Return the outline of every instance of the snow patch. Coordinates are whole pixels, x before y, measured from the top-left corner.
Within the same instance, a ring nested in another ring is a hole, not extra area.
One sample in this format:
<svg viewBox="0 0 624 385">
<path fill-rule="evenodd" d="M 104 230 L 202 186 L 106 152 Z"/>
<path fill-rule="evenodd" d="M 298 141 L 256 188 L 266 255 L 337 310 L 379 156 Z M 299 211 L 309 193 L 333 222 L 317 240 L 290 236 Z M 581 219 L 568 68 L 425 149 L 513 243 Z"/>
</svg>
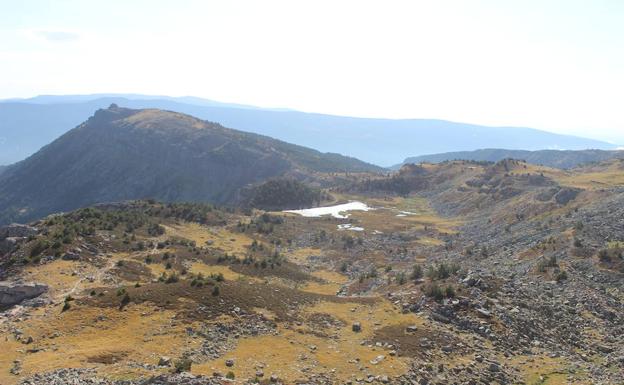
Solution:
<svg viewBox="0 0 624 385">
<path fill-rule="evenodd" d="M 353 226 L 350 224 L 341 224 L 337 225 L 338 230 L 342 230 L 359 231 L 364 231 L 364 228 L 362 227 Z"/>
<path fill-rule="evenodd" d="M 330 215 L 335 218 L 339 218 L 343 219 L 349 217 L 349 214 L 340 214 L 349 211 L 368 211 L 373 209 L 369 207 L 364 203 L 357 201 L 353 201 L 348 203 L 338 205 L 305 209 L 299 210 L 286 210 L 283 212 L 293 213 L 301 215 L 305 217 L 318 217 L 326 215 Z"/>
</svg>

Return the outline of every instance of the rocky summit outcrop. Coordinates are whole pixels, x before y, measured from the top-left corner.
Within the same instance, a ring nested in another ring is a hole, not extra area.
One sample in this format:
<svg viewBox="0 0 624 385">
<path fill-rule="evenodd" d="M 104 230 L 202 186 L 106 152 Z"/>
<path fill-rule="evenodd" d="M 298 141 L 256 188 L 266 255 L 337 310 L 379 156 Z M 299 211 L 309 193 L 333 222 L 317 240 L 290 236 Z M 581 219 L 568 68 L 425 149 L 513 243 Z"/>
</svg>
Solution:
<svg viewBox="0 0 624 385">
<path fill-rule="evenodd" d="M 18 243 L 29 237 L 37 234 L 38 230 L 35 228 L 27 225 L 17 224 L 13 224 L 1 227 L 0 228 L 0 257 L 11 252 L 17 247 Z"/>
<path fill-rule="evenodd" d="M 0 307 L 6 307 L 18 304 L 25 300 L 34 298 L 39 296 L 48 290 L 48 286 L 36 283 L 22 283 L 0 282 Z"/>
<path fill-rule="evenodd" d="M 0 227 L 0 239 L 13 238 L 23 238 L 31 236 L 36 235 L 38 231 L 37 229 L 31 226 L 20 224 L 11 224 L 9 225 Z"/>
</svg>

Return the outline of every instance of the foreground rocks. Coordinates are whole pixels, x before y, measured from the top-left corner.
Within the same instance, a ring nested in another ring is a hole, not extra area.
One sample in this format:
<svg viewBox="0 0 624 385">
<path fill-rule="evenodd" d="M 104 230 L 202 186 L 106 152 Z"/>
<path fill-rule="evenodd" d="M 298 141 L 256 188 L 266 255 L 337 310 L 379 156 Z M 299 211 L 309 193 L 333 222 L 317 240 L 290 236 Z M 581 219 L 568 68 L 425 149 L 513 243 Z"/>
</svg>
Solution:
<svg viewBox="0 0 624 385">
<path fill-rule="evenodd" d="M 0 282 L 0 307 L 6 307 L 18 304 L 25 300 L 34 298 L 39 296 L 48 290 L 48 286 L 36 283 L 20 283 Z"/>
<path fill-rule="evenodd" d="M 35 235 L 39 232 L 37 229 L 31 226 L 19 224 L 12 224 L 6 226 L 0 227 L 0 256 L 5 255 L 15 250 L 20 242 L 27 239 L 27 238 Z"/>
<path fill-rule="evenodd" d="M 223 383 L 218 378 L 201 376 L 196 376 L 189 373 L 169 374 L 135 380 L 115 380 L 105 379 L 98 376 L 93 369 L 61 369 L 43 374 L 38 374 L 22 381 L 20 385 L 215 385 Z"/>
</svg>

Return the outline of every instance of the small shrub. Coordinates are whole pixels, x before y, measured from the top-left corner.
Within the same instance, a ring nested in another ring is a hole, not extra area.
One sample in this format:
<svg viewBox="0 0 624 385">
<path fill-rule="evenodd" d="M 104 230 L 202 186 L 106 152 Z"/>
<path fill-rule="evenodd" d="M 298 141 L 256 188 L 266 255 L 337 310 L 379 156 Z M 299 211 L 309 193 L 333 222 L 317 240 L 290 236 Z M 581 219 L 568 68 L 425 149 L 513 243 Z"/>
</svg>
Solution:
<svg viewBox="0 0 624 385">
<path fill-rule="evenodd" d="M 601 249 L 598 254 L 598 256 L 601 262 L 607 263 L 611 262 L 611 257 L 608 250 L 606 249 Z"/>
<path fill-rule="evenodd" d="M 439 302 L 440 301 L 444 298 L 444 294 L 445 294 L 441 288 L 437 285 L 437 284 L 433 283 L 429 285 L 428 285 L 426 289 L 425 290 L 425 295 Z"/>
<path fill-rule="evenodd" d="M 176 273 L 173 273 L 166 277 L 166 278 L 164 282 L 167 284 L 175 283 L 179 281 L 179 279 Z"/>
<path fill-rule="evenodd" d="M 422 278 L 423 276 L 423 270 L 421 265 L 414 265 L 414 266 L 410 275 L 410 278 L 413 280 L 417 280 Z"/>
<path fill-rule="evenodd" d="M 126 294 L 122 297 L 119 308 L 120 308 L 120 310 L 124 308 L 125 306 L 129 304 L 131 300 L 129 295 L 128 293 L 124 293 Z"/>
<path fill-rule="evenodd" d="M 191 360 L 187 358 L 183 358 L 174 362 L 174 371 L 177 373 L 188 372 L 191 370 L 192 362 Z"/>
</svg>

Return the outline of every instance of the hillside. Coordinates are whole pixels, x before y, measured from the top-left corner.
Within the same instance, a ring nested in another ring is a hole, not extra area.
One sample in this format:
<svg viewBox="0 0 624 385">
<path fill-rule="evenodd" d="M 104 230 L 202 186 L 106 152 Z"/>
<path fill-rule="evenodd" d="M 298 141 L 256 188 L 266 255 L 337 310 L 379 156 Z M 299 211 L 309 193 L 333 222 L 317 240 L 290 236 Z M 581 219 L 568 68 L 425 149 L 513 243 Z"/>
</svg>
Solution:
<svg viewBox="0 0 624 385">
<path fill-rule="evenodd" d="M 406 158 L 403 163 L 392 167 L 398 169 L 402 164 L 413 163 L 417 164 L 422 163 L 438 163 L 451 160 L 467 160 L 476 161 L 497 162 L 504 159 L 513 159 L 524 160 L 530 163 L 551 167 L 565 169 L 570 169 L 585 164 L 599 162 L 615 158 L 624 158 L 624 151 L 586 150 L 539 150 L 535 151 L 500 149 L 481 149 L 472 151 L 461 151 L 417 156 Z"/>
<path fill-rule="evenodd" d="M 624 380 L 624 223 L 624 162 L 616 160 L 566 171 L 513 160 L 491 163 L 464 161 L 405 166 L 392 175 L 350 174 L 344 177 L 352 182 L 324 190 L 335 198 L 339 215 L 320 216 L 312 210 L 280 212 L 223 209 L 212 205 L 139 201 L 94 206 L 42 219 L 28 225 L 0 228 L 0 273 L 5 280 L 2 299 L 0 383 L 10 385 L 80 384 L 121 385 L 162 384 L 212 385 L 223 384 L 438 384 L 622 384 Z M 259 186 L 259 198 L 275 195 L 284 203 L 282 192 L 303 188 L 283 178 Z"/>
<path fill-rule="evenodd" d="M 167 201 L 179 201 L 229 203 L 236 200 L 239 189 L 249 184 L 260 182 L 272 177 L 287 175 L 298 178 L 314 178 L 316 173 L 378 171 L 378 168 L 355 159 L 335 154 L 323 154 L 317 151 L 265 137 L 225 128 L 218 124 L 207 122 L 182 114 L 158 110 L 133 110 L 112 106 L 105 110 L 99 110 L 84 123 L 65 134 L 27 159 L 9 167 L 0 177 L 0 222 L 23 221 L 58 211 L 65 211 L 96 203 L 149 197 Z"/>
<path fill-rule="evenodd" d="M 484 147 L 535 150 L 550 148 L 578 150 L 587 148 L 610 149 L 616 148 L 612 144 L 590 139 L 555 134 L 530 128 L 514 127 L 492 127 L 427 119 L 379 119 L 336 116 L 288 110 L 266 109 L 221 103 L 194 98 L 172 98 L 137 95 L 90 95 L 84 96 L 51 96 L 24 100 L 0 102 L 0 139 L 0 164 L 7 164 L 24 158 L 89 117 L 94 110 L 105 107 L 112 103 L 131 108 L 157 108 L 189 114 L 205 120 L 219 122 L 225 126 L 268 136 L 321 151 L 344 154 L 382 166 L 397 164 L 407 157 L 422 154 L 473 150 Z"/>
</svg>

